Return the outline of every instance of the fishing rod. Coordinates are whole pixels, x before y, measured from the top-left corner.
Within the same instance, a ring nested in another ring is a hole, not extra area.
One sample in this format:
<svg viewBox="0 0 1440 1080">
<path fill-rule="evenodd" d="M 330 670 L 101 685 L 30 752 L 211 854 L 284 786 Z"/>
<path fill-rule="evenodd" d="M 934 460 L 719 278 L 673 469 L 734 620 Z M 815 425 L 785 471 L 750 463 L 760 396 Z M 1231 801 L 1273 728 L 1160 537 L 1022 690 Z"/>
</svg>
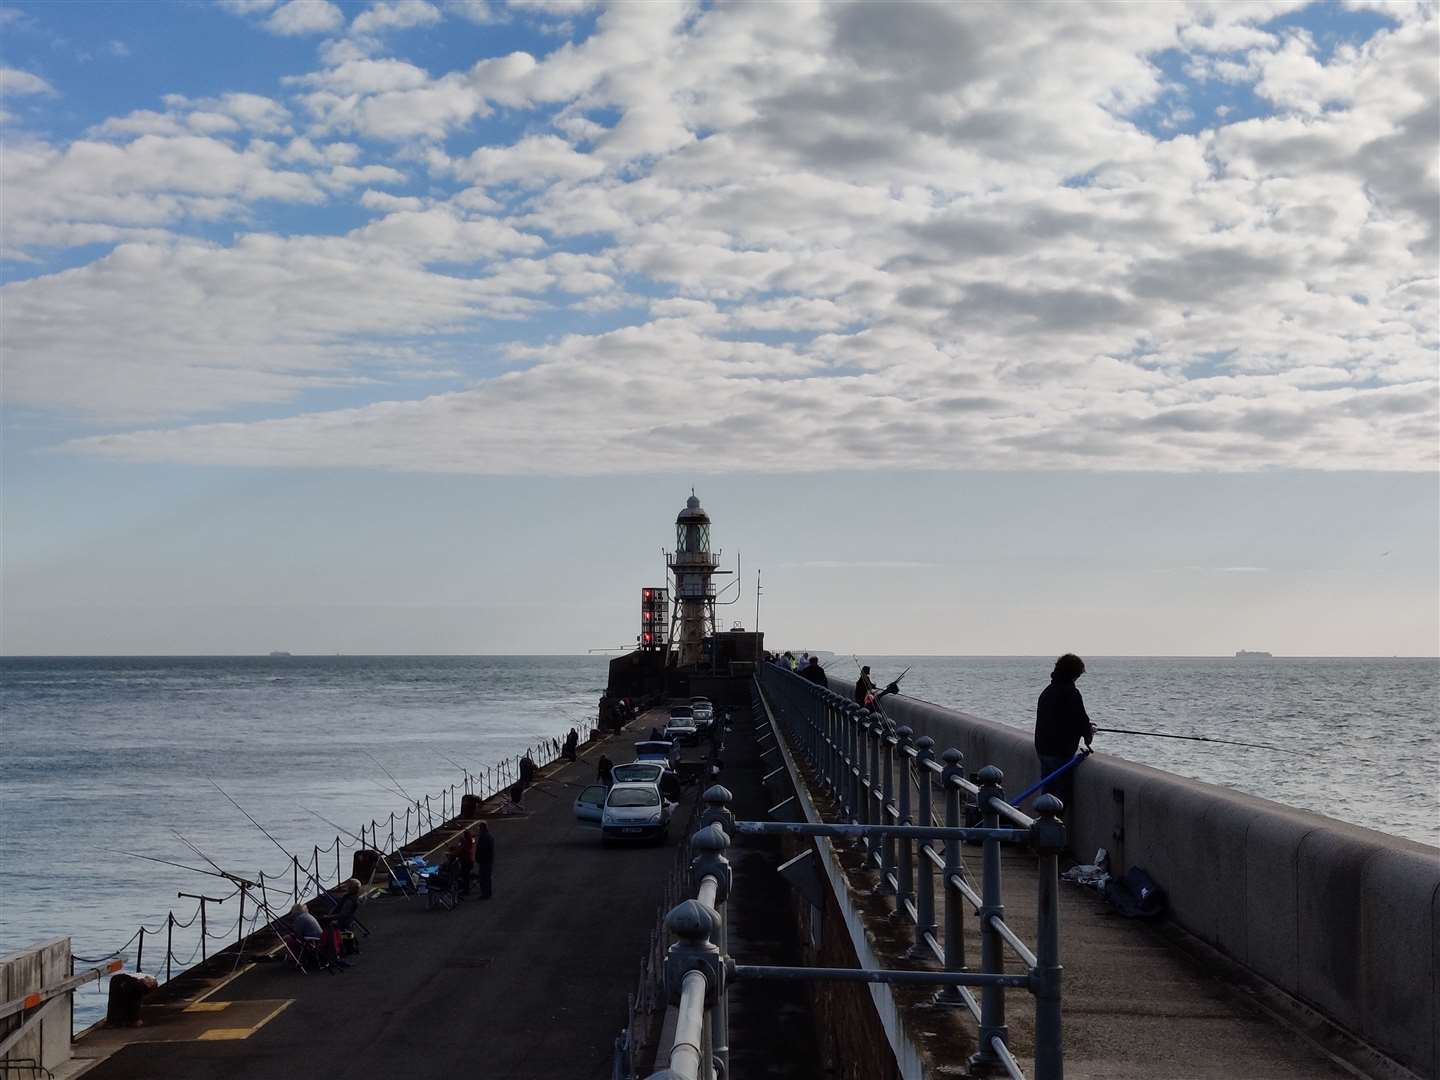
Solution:
<svg viewBox="0 0 1440 1080">
<path fill-rule="evenodd" d="M 290 858 L 295 866 L 299 867 L 298 857 L 289 851 L 242 806 L 227 793 L 213 779 L 207 777 L 210 783 L 253 824 L 280 850 Z M 315 884 L 319 893 L 325 893 L 327 889 L 316 874 L 307 868 L 305 872 L 308 879 Z"/>
<path fill-rule="evenodd" d="M 1191 741 L 1196 741 L 1264 749 L 1284 753 L 1297 755 L 1301 752 L 1273 745 L 1201 736 L 1189 736 L 1141 730 L 1097 727 L 1096 732 L 1116 733 Z"/>
<path fill-rule="evenodd" d="M 260 889 L 258 900 L 262 909 L 269 918 L 282 945 L 299 967 L 299 959 L 278 928 L 279 918 L 266 900 L 263 886 L 258 883 L 218 868 L 212 871 L 137 853 L 116 849 L 118 854 L 186 870 L 192 872 L 225 880 L 241 889 Z M 197 850 L 206 861 L 211 861 Z"/>
<path fill-rule="evenodd" d="M 233 884 L 243 884 L 249 887 L 258 887 L 257 883 L 227 872 L 207 870 L 155 857 L 132 852 L 120 849 L 115 849 L 116 853 L 126 856 L 182 869 L 207 876 L 217 877 L 229 881 Z"/>
<path fill-rule="evenodd" d="M 370 757 L 377 766 L 381 768 L 407 800 L 411 802 L 417 802 L 414 798 L 408 794 L 395 776 L 373 755 L 366 752 L 366 756 Z"/>
<path fill-rule="evenodd" d="M 307 812 L 354 840 L 361 845 L 361 849 L 365 850 L 363 838 L 327 818 L 310 808 L 302 807 Z M 405 895 L 410 895 L 406 890 L 404 884 L 391 866 L 383 851 L 379 850 L 378 844 L 373 848 L 392 881 L 399 886 Z"/>
<path fill-rule="evenodd" d="M 258 888 L 260 893 L 256 899 L 262 912 L 270 919 L 270 923 L 282 945 L 300 968 L 304 971 L 298 956 L 278 928 L 279 918 L 268 901 L 263 884 L 246 882 L 227 872 L 214 861 L 196 844 L 172 827 L 171 831 L 179 840 L 223 876 L 237 882 L 242 896 L 242 907 L 247 888 Z M 237 970 L 243 956 L 243 938 L 238 942 L 235 962 L 231 971 Z"/>
</svg>

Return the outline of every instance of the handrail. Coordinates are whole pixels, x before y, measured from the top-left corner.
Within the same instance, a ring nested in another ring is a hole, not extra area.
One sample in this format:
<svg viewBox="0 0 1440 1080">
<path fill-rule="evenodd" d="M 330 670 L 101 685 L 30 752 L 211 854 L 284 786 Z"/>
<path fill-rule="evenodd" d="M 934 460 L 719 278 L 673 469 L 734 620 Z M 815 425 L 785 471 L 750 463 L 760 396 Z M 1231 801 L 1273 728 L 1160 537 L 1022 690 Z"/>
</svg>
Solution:
<svg viewBox="0 0 1440 1080">
<path fill-rule="evenodd" d="M 766 701 L 773 701 L 776 724 L 809 771 L 808 782 L 826 792 L 839 820 L 822 824 L 738 823 L 739 832 L 773 832 L 864 840 L 864 868 L 879 875 L 878 893 L 890 896 L 896 916 L 913 927 L 912 958 L 939 957 L 946 971 L 935 1002 L 963 1006 L 979 1021 L 980 1049 L 969 1063 L 976 1070 L 1003 1070 L 1019 1080 L 1025 1079 L 1007 1044 L 1004 987 L 1024 987 L 1034 996 L 1036 1023 L 1035 1072 L 1038 1080 L 1054 1080 L 1064 1074 L 1060 1034 L 1060 974 L 1058 935 L 1058 856 L 1066 841 L 1060 800 L 1044 795 L 1036 804 L 1036 816 L 1025 814 L 1004 798 L 1003 773 L 992 765 L 967 778 L 962 754 L 953 748 L 937 754 L 934 741 L 771 664 L 757 670 L 757 687 Z M 1026 840 L 1039 859 L 1038 945 L 1033 951 L 1004 920 L 1000 878 L 1002 842 Z M 965 958 L 964 921 L 967 906 L 980 918 L 981 970 L 970 969 Z M 979 841 L 984 845 L 979 893 L 969 882 L 961 844 Z M 1013 951 L 1027 970 L 1022 976 L 1004 972 L 1004 951 Z M 880 973 L 844 977 L 897 981 Z M 965 986 L 980 988 L 979 1007 Z M 936 823 L 942 805 L 945 825 Z M 966 810 L 975 817 L 961 824 Z"/>
</svg>

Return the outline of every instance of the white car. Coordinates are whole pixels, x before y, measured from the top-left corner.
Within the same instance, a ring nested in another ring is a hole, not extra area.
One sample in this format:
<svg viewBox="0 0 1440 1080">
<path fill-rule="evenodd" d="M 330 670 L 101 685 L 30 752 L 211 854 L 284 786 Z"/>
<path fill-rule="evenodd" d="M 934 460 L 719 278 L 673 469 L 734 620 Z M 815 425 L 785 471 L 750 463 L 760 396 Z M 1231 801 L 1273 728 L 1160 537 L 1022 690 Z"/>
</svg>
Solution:
<svg viewBox="0 0 1440 1080">
<path fill-rule="evenodd" d="M 629 763 L 613 766 L 611 771 L 612 783 L 630 783 L 634 782 L 659 784 L 666 769 L 664 765 L 654 761 L 633 761 Z"/>
<path fill-rule="evenodd" d="M 611 788 L 602 810 L 601 829 L 603 840 L 635 840 L 650 839 L 663 844 L 667 834 L 671 815 L 671 805 L 664 800 L 656 783 L 616 783 Z"/>
</svg>

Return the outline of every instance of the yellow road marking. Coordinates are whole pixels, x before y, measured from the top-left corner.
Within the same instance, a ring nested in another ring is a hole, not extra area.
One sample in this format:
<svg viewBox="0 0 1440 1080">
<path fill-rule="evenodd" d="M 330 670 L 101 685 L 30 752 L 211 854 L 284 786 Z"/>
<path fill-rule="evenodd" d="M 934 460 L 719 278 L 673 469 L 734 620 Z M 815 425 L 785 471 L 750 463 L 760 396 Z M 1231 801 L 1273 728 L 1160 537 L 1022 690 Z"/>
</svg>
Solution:
<svg viewBox="0 0 1440 1080">
<path fill-rule="evenodd" d="M 227 1001 L 217 1002 L 207 1002 L 197 1001 L 185 1007 L 184 1012 L 189 1013 L 212 1012 L 219 1012 L 225 1010 L 230 1006 L 231 1002 Z"/>
<path fill-rule="evenodd" d="M 287 999 L 280 1004 L 255 1024 L 247 1028 L 213 1028 L 207 1030 L 196 1037 L 197 1041 L 243 1040 L 251 1036 L 291 1004 L 294 999 Z"/>
</svg>

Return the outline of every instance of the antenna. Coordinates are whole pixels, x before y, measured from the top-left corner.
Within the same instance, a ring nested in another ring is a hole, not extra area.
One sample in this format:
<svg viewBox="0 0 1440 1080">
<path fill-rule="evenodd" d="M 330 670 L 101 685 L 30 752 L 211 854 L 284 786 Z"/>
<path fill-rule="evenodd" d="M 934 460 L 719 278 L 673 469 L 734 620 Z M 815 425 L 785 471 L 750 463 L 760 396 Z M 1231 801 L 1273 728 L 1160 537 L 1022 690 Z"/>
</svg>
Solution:
<svg viewBox="0 0 1440 1080">
<path fill-rule="evenodd" d="M 756 597 L 755 620 L 754 630 L 758 633 L 760 629 L 759 615 L 760 609 L 760 598 L 762 593 L 761 578 L 761 571 L 757 569 Z"/>
</svg>

